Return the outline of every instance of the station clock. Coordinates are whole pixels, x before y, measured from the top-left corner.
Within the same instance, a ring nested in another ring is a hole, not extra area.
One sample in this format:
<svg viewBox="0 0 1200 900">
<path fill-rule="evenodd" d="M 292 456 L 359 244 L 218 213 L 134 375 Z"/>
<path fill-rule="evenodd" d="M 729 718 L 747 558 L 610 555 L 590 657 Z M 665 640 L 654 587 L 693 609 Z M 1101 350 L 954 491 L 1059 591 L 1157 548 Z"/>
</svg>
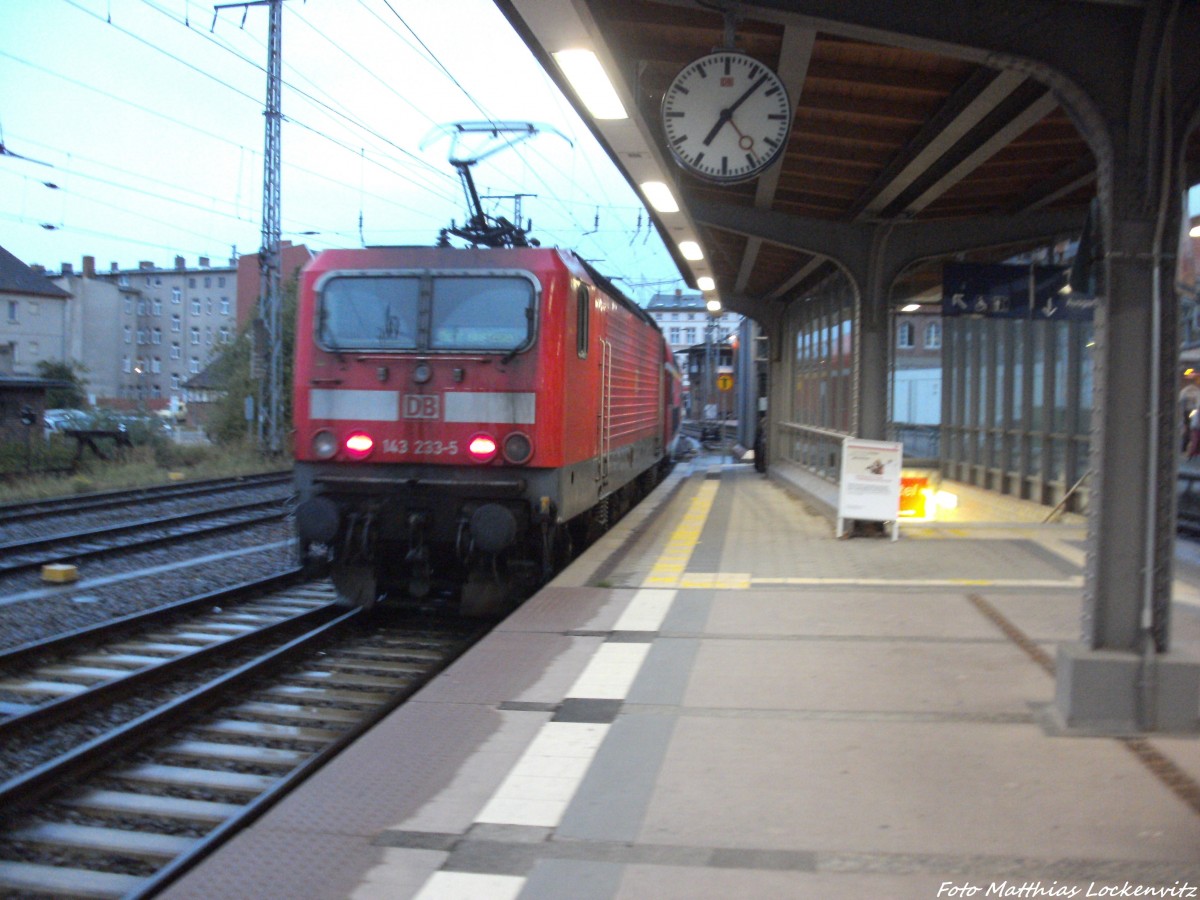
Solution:
<svg viewBox="0 0 1200 900">
<path fill-rule="evenodd" d="M 718 183 L 734 183 L 757 177 L 777 160 L 785 149 L 792 122 L 792 107 L 784 84 L 773 70 L 749 55 L 735 50 L 719 50 L 689 63 L 676 76 L 663 97 L 661 114 L 667 145 L 679 165 L 699 178 Z"/>
</svg>

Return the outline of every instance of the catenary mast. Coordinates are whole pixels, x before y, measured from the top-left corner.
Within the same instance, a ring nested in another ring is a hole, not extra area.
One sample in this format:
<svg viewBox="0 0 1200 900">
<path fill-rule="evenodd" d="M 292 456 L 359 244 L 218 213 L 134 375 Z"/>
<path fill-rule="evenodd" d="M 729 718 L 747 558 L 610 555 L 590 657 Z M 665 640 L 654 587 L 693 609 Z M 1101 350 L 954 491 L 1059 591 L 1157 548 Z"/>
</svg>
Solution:
<svg viewBox="0 0 1200 900">
<path fill-rule="evenodd" d="M 262 222 L 262 241 L 259 253 L 260 283 L 258 314 L 253 330 L 252 370 L 257 376 L 257 440 L 260 451 L 272 454 L 281 453 L 282 340 L 280 307 L 281 259 L 281 115 L 282 0 L 247 0 L 247 2 L 216 5 L 215 10 L 234 7 L 268 6 L 269 15 L 267 91 L 264 113 L 265 122 Z"/>
</svg>

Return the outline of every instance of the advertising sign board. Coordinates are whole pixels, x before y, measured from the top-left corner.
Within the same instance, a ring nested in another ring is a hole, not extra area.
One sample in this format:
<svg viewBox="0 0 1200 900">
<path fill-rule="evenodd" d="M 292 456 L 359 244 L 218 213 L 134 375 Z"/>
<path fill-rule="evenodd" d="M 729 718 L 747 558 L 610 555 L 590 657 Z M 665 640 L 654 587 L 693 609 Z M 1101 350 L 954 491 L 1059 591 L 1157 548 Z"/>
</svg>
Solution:
<svg viewBox="0 0 1200 900">
<path fill-rule="evenodd" d="M 892 539 L 896 541 L 898 534 L 903 444 L 898 442 L 884 442 L 845 437 L 842 448 L 837 521 L 837 537 L 845 534 L 844 521 L 848 519 L 892 522 Z"/>
</svg>

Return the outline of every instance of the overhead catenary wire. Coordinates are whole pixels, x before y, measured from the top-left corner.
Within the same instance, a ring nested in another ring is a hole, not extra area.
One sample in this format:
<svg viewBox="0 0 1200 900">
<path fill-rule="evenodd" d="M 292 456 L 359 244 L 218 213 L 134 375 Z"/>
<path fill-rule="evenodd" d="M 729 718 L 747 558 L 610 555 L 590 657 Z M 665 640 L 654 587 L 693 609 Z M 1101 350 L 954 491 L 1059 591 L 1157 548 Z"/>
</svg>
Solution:
<svg viewBox="0 0 1200 900">
<path fill-rule="evenodd" d="M 50 150 L 105 169 L 215 202 L 222 202 L 219 197 L 209 192 L 197 191 L 187 186 L 153 177 L 143 172 L 137 172 L 76 153 L 69 154 L 66 150 L 28 136 L 14 135 L 24 143 Z M 319 171 L 294 163 L 289 163 L 284 165 L 287 171 L 301 173 L 314 178 L 323 180 L 334 186 L 355 190 L 359 188 L 326 172 Z M 416 207 L 398 202 L 385 196 L 372 199 L 408 213 L 420 214 L 426 212 Z M 249 224 L 257 224 L 257 219 L 236 213 L 223 213 L 218 210 L 200 208 L 204 211 L 232 217 Z M 109 183 L 97 176 L 74 169 L 71 173 L 77 177 L 104 183 Z M 257 159 L 261 168 L 261 150 L 239 147 L 243 154 L 249 153 Z M 290 219 L 289 224 L 303 226 L 303 230 L 317 229 L 317 225 Z M 177 201 L 159 194 L 152 194 L 156 199 L 188 205 L 183 201 Z M 142 191 L 115 183 L 110 183 L 116 187 L 142 193 Z M 240 204 L 240 200 L 230 201 L 236 210 Z M 293 232 L 302 229 L 287 229 Z M 240 190 L 240 177 L 238 183 Z"/>
<path fill-rule="evenodd" d="M 314 91 L 329 97 L 328 101 L 319 99 L 311 92 L 302 89 L 287 79 L 283 79 L 284 86 L 298 98 L 310 103 L 321 112 L 332 116 L 332 120 L 349 124 L 363 133 L 399 151 L 406 160 L 401 160 L 391 157 L 396 162 L 421 167 L 435 176 L 452 180 L 447 173 L 392 141 L 363 122 L 296 67 L 285 61 L 284 66 L 313 87 Z M 150 0 L 142 0 L 143 4 L 164 15 L 171 20 L 188 28 L 191 33 L 208 41 L 263 74 L 267 72 L 262 64 L 240 52 L 227 42 L 218 39 L 215 35 L 195 30 L 169 12 Z M 324 133 L 312 126 L 307 126 L 316 133 L 324 137 Z M 295 124 L 294 117 L 286 117 L 286 121 Z M 313 29 L 318 35 L 324 37 L 319 30 Z M 265 46 L 255 41 L 264 51 Z M 301 18 L 298 20 L 313 27 Z"/>
<path fill-rule="evenodd" d="M 284 227 L 291 234 L 317 230 L 326 236 L 343 235 L 363 244 L 382 234 L 421 234 L 429 227 L 379 217 L 378 208 L 404 210 L 405 220 L 441 215 L 434 208 L 396 205 L 401 190 L 379 189 L 380 176 L 412 179 L 422 191 L 458 208 L 457 182 L 448 167 L 437 166 L 407 151 L 408 139 L 395 137 L 395 127 L 377 124 L 382 107 L 372 107 L 368 115 L 358 116 L 338 98 L 356 99 L 360 94 L 342 89 L 330 95 L 325 77 L 312 77 L 317 63 L 335 56 L 340 59 L 358 46 L 340 26 L 361 28 L 362 19 L 344 17 L 318 25 L 321 4 L 291 4 L 284 7 L 288 20 L 303 23 L 293 34 L 298 38 L 303 30 L 308 53 L 289 56 L 285 65 L 288 105 L 299 104 L 301 116 L 288 115 L 285 128 L 294 126 L 334 148 L 330 157 L 344 154 L 358 156 L 359 179 L 347 178 L 348 167 L 340 164 L 300 166 L 285 161 L 285 172 L 303 172 L 305 186 L 313 177 L 345 193 L 335 204 L 322 207 L 337 221 L 303 222 L 288 214 Z M 658 250 L 644 247 L 655 229 L 644 229 L 644 210 L 637 200 L 614 202 L 590 155 L 577 153 L 570 157 L 547 153 L 534 142 L 508 162 L 485 175 L 495 193 L 506 194 L 531 186 L 540 195 L 533 213 L 539 237 L 550 234 L 559 245 L 581 249 L 585 256 L 608 258 L 604 270 L 625 275 L 630 283 L 647 279 L 628 276 L 655 264 L 640 262 Z M 166 51 L 166 59 L 208 67 L 214 75 L 204 80 L 220 91 L 225 81 L 232 81 L 234 107 L 240 107 L 250 95 L 234 69 L 208 63 L 214 53 L 232 56 L 250 71 L 263 72 L 262 67 L 239 49 L 257 40 L 254 29 L 245 32 L 219 28 L 216 37 L 207 33 L 207 22 L 191 23 L 189 9 L 167 9 L 166 1 L 142 0 L 148 12 L 132 20 L 127 7 L 116 8 L 117 21 L 87 12 L 77 0 L 68 0 L 68 5 L 113 28 L 114 40 L 128 40 L 118 28 L 138 34 L 137 53 Z M 412 127 L 413 117 L 433 123 L 440 110 L 430 105 L 425 87 L 432 79 L 420 67 L 428 66 L 479 110 L 481 118 L 496 121 L 495 111 L 474 92 L 481 76 L 440 55 L 441 49 L 407 8 L 381 0 L 360 0 L 355 8 L 371 18 L 374 40 L 367 45 L 372 52 L 389 53 L 407 79 L 417 67 L 415 80 L 423 89 L 405 94 L 415 102 L 405 104 L 395 90 L 387 90 L 397 103 L 384 102 L 386 108 L 404 107 L 403 118 Z M 160 178 L 168 197 L 181 211 L 211 204 L 213 212 L 225 220 L 249 224 L 240 201 L 247 188 L 238 177 L 235 190 L 193 194 Z M 136 93 L 125 93 L 111 85 L 99 85 L 99 93 L 116 102 L 129 102 L 143 113 L 202 134 L 206 130 L 200 117 L 185 122 L 179 115 L 154 110 L 155 103 Z M 142 24 L 155 15 L 165 17 L 215 49 L 207 53 L 179 49 L 195 38 L 163 39 Z M 238 172 L 251 171 L 250 159 L 262 157 L 242 142 L 224 139 L 210 129 L 204 139 L 217 139 L 224 146 L 236 147 Z M 90 172 L 79 162 L 72 167 L 75 180 L 94 177 L 97 185 L 119 180 Z M 97 90 L 90 84 L 50 71 L 85 89 Z M 548 85 L 548 76 L 539 70 L 529 87 L 536 88 L 537 79 Z M 389 86 L 362 66 L 353 66 L 376 82 Z M 565 101 L 552 88 L 552 102 L 561 109 Z M 579 133 L 579 124 L 572 118 L 567 130 Z M 610 245 L 615 237 L 626 249 L 616 250 Z M 317 40 L 331 49 L 328 55 L 315 45 Z M 317 33 L 316 41 L 307 41 L 310 30 Z M 509 180 L 516 174 L 520 179 L 515 187 Z M 289 190 L 301 182 L 288 180 Z M 396 50 L 381 46 L 394 41 Z M 215 92 L 207 87 L 201 90 L 209 96 Z M 125 189 L 110 183 L 112 191 Z"/>
<path fill-rule="evenodd" d="M 431 173 L 452 182 L 451 176 L 399 145 L 350 116 L 289 83 L 285 82 L 291 91 L 398 150 L 407 159 Z M 177 55 L 143 38 L 131 30 L 110 22 L 111 27 L 148 48 L 198 73 L 257 105 L 261 105 L 261 98 L 251 94 L 182 59 Z M 347 146 L 319 129 L 288 116 L 286 121 L 301 127 L 342 147 Z M 236 52 L 226 45 L 213 41 L 215 45 L 260 71 L 265 72 L 261 65 Z M 75 0 L 62 0 L 67 4 L 95 18 L 100 18 Z M 394 172 L 422 189 L 432 189 L 431 185 Z M 165 14 L 164 10 L 147 0 L 142 1 L 152 9 Z M 185 23 L 167 14 L 169 18 L 181 25 Z M 189 29 L 190 34 L 201 34 L 194 29 Z M 200 35 L 207 39 L 207 35 Z"/>
<path fill-rule="evenodd" d="M 143 105 L 134 101 L 106 92 L 100 87 L 88 84 L 6 51 L 0 49 L 0 57 L 6 58 L 83 89 L 103 96 L 112 101 L 130 107 L 146 114 L 163 120 L 245 152 L 245 147 L 236 141 L 189 122 Z M 378 160 L 368 157 L 368 161 L 385 172 L 405 180 L 412 180 L 402 173 L 397 172 Z M 295 168 L 308 174 L 329 180 L 334 180 L 327 174 L 300 167 L 288 165 L 288 168 Z M 406 211 L 420 214 L 426 212 L 415 207 L 397 204 Z M 308 130 L 305 124 L 292 121 L 292 125 Z M 414 182 L 417 186 L 428 187 L 418 182 Z M 344 182 L 334 182 L 346 187 Z M 439 195 L 446 199 L 449 194 Z M 261 153 L 253 150 L 259 158 Z M 352 149 L 345 145 L 339 144 L 347 149 Z"/>
</svg>

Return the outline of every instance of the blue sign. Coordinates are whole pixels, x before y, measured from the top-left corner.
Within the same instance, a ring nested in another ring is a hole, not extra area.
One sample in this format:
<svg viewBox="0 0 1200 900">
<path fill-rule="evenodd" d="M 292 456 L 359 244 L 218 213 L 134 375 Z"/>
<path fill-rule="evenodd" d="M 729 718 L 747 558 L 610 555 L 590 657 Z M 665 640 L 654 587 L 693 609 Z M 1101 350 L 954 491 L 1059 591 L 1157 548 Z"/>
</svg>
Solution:
<svg viewBox="0 0 1200 900">
<path fill-rule="evenodd" d="M 1049 321 L 1062 320 L 1091 320 L 1096 301 L 1094 297 L 1064 291 L 1068 276 L 1067 267 L 994 264 L 946 263 L 943 272 L 943 316 L 977 315 L 992 318 L 1025 319 Z"/>
<path fill-rule="evenodd" d="M 1029 267 L 997 264 L 946 263 L 943 272 L 943 316 L 979 315 L 995 318 L 1029 318 L 1030 280 Z"/>
<path fill-rule="evenodd" d="M 1074 321 L 1092 321 L 1096 304 L 1096 297 L 1085 294 L 1069 292 L 1065 294 L 1057 290 L 1039 299 L 1033 310 L 1033 319 L 1047 321 L 1069 320 Z"/>
</svg>

